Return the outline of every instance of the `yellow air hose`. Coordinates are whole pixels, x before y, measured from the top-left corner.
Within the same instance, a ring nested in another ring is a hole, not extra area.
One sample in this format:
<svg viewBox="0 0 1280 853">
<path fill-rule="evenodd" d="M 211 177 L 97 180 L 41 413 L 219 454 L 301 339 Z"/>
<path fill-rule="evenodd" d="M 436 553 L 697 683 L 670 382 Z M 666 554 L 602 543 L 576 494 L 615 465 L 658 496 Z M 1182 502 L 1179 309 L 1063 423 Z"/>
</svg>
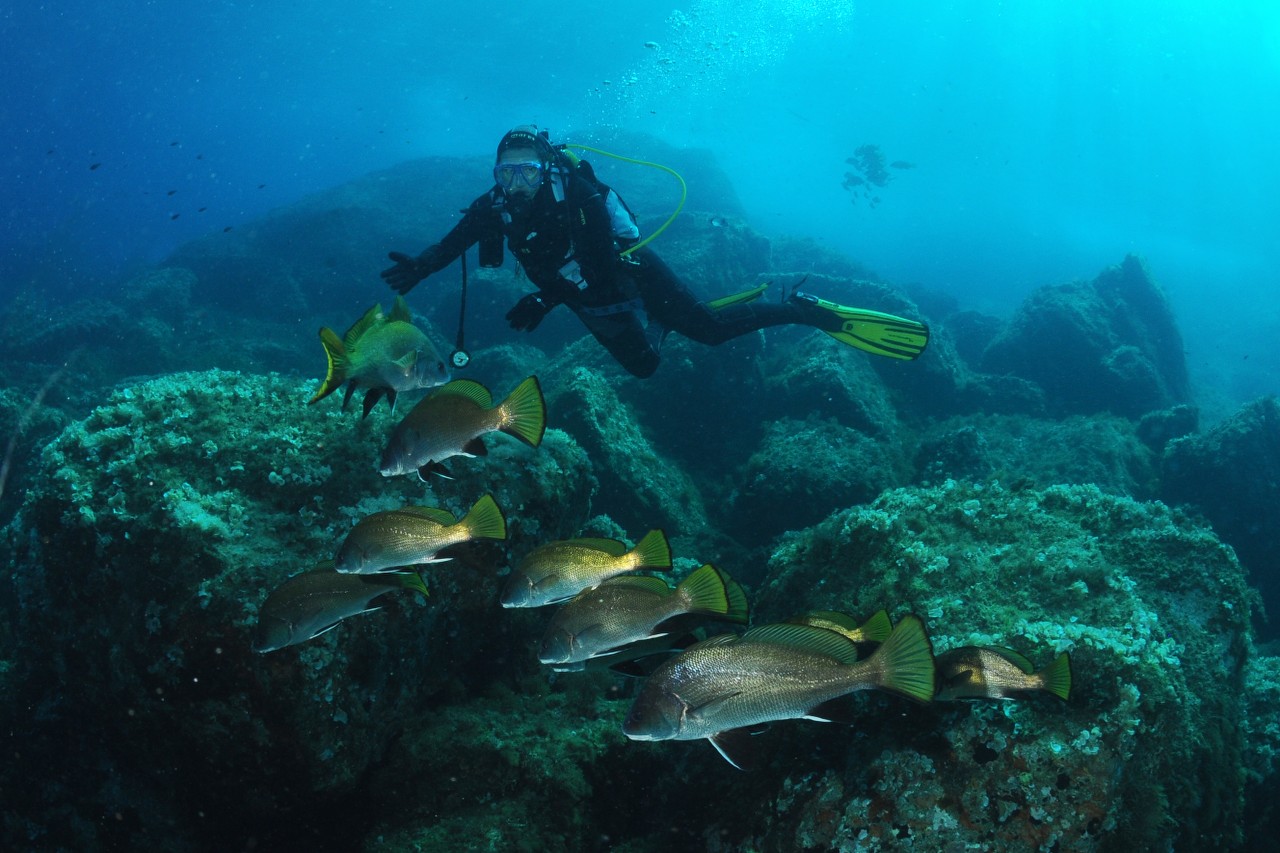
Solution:
<svg viewBox="0 0 1280 853">
<path fill-rule="evenodd" d="M 687 199 L 687 185 L 682 176 L 672 168 L 656 163 L 620 155 L 590 146 L 570 143 L 566 146 L 598 154 L 629 163 L 655 168 L 668 173 L 673 176 L 679 181 L 681 188 L 681 196 L 678 205 L 665 222 L 650 235 L 633 246 L 621 252 L 621 256 L 626 257 L 655 239 L 672 223 L 682 210 Z"/>
</svg>

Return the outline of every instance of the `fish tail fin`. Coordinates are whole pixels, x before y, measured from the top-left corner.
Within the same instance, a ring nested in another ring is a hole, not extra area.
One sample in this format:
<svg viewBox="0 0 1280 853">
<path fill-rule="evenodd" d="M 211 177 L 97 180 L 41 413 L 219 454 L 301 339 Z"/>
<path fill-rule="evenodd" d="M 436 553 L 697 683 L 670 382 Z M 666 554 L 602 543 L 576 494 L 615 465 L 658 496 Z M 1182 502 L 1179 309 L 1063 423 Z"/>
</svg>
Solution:
<svg viewBox="0 0 1280 853">
<path fill-rule="evenodd" d="M 500 406 L 503 416 L 503 423 L 500 430 L 515 437 L 533 447 L 537 447 L 541 442 L 545 431 L 546 423 L 545 401 L 536 376 L 529 376 L 517 386 Z"/>
<path fill-rule="evenodd" d="M 1063 652 L 1039 674 L 1045 690 L 1064 701 L 1068 701 L 1072 687 L 1072 674 L 1070 657 L 1067 652 Z"/>
<path fill-rule="evenodd" d="M 868 642 L 882 643 L 892 634 L 893 626 L 887 611 L 882 609 L 871 617 L 858 629 L 861 635 L 861 641 Z"/>
<path fill-rule="evenodd" d="M 347 353 L 343 342 L 334 331 L 326 327 L 321 327 L 319 336 L 327 357 L 327 371 L 326 376 L 319 389 L 308 403 L 312 404 L 329 395 L 346 381 L 347 359 Z"/>
<path fill-rule="evenodd" d="M 418 572 L 402 572 L 395 575 L 403 588 L 420 593 L 424 598 L 429 597 L 428 589 L 424 581 Z"/>
<path fill-rule="evenodd" d="M 669 543 L 664 531 L 655 528 L 647 533 L 630 552 L 635 564 L 632 568 L 639 569 L 650 569 L 669 570 L 672 566 L 672 555 Z"/>
<path fill-rule="evenodd" d="M 676 589 L 686 598 L 690 612 L 714 615 L 725 621 L 746 625 L 749 620 L 749 605 L 743 587 L 722 570 L 711 564 L 704 564 L 681 582 Z"/>
<path fill-rule="evenodd" d="M 505 540 L 507 533 L 506 522 L 503 513 L 491 494 L 486 494 L 477 501 L 459 523 L 470 532 L 471 538 L 476 539 L 486 539 Z"/>
<path fill-rule="evenodd" d="M 708 563 L 702 566 L 680 582 L 677 589 L 686 602 L 688 609 L 692 612 L 720 615 L 727 613 L 730 607 L 729 594 L 727 584 L 728 578 L 713 565 Z"/>
<path fill-rule="evenodd" d="M 724 615 L 724 619 L 740 624 L 745 625 L 749 623 L 749 605 L 745 591 L 741 584 L 734 580 L 725 573 L 721 572 L 725 582 L 729 606 Z"/>
<path fill-rule="evenodd" d="M 935 693 L 935 667 L 931 644 L 920 619 L 913 614 L 903 618 L 884 642 L 865 663 L 872 666 L 877 674 L 879 687 L 922 702 L 929 702 Z"/>
</svg>

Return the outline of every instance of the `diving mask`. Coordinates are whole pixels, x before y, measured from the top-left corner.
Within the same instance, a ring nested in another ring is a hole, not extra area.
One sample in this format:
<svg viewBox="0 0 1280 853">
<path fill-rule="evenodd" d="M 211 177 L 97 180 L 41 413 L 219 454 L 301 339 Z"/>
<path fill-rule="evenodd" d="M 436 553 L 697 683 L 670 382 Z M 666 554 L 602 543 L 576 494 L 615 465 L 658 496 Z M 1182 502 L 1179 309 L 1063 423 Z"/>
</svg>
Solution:
<svg viewBox="0 0 1280 853">
<path fill-rule="evenodd" d="M 537 188 L 541 185 L 543 176 L 543 163 L 535 161 L 512 163 L 499 163 L 494 168 L 494 177 L 497 183 L 505 190 L 510 191 L 519 187 Z"/>
</svg>

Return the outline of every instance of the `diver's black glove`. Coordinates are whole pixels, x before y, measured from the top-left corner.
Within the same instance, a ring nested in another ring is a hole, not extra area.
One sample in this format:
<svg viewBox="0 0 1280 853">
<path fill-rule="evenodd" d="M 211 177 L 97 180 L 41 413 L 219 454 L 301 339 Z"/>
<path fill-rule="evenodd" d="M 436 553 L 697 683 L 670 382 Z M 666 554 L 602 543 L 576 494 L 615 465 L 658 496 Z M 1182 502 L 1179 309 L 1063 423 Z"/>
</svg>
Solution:
<svg viewBox="0 0 1280 853">
<path fill-rule="evenodd" d="M 540 294 L 534 293 L 523 297 L 507 312 L 506 317 L 512 329 L 519 331 L 533 331 L 553 308 L 555 304 L 546 301 Z"/>
<path fill-rule="evenodd" d="M 407 293 L 422 280 L 435 271 L 435 264 L 437 247 L 431 246 L 416 258 L 397 252 L 391 252 L 388 256 L 396 265 L 384 270 L 379 274 L 392 289 L 403 295 Z"/>
</svg>

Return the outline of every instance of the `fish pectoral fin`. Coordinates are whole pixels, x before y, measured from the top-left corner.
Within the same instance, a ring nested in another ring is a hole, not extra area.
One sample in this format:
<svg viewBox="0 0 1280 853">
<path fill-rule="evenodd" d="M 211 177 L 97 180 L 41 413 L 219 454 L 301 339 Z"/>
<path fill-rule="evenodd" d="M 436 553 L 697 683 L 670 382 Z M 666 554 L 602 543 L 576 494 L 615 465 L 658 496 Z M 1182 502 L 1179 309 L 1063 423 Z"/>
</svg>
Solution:
<svg viewBox="0 0 1280 853">
<path fill-rule="evenodd" d="M 711 744 L 724 759 L 737 769 L 745 771 L 754 769 L 758 763 L 758 749 L 752 738 L 766 731 L 765 726 L 754 726 L 722 731 L 708 738 Z"/>
<path fill-rule="evenodd" d="M 717 707 L 739 695 L 742 691 L 735 691 L 730 693 L 719 695 L 695 707 L 690 707 L 686 712 L 688 716 L 693 717 L 702 715 L 714 710 Z"/>
<path fill-rule="evenodd" d="M 307 639 L 309 640 L 314 639 L 322 635 L 335 628 L 343 620 L 339 619 L 319 629 L 313 633 Z"/>
</svg>

